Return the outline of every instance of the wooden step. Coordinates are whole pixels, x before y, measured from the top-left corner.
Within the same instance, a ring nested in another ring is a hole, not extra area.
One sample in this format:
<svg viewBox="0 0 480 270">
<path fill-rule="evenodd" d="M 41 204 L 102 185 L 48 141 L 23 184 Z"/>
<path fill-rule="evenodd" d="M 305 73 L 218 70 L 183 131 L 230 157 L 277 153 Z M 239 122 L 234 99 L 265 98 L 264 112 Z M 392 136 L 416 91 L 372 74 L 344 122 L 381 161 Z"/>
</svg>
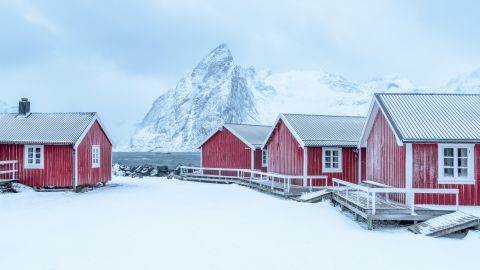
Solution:
<svg viewBox="0 0 480 270">
<path fill-rule="evenodd" d="M 446 235 L 460 231 L 466 229 L 480 226 L 480 218 L 476 216 L 471 215 L 461 211 L 456 212 L 452 213 L 433 218 L 423 222 L 408 227 L 409 230 L 416 234 L 420 234 L 434 237 L 438 237 Z"/>
<path fill-rule="evenodd" d="M 321 201 L 324 198 L 330 198 L 332 191 L 328 189 L 323 189 L 318 191 L 305 193 L 298 197 L 296 200 L 302 202 L 308 202 L 312 203 Z"/>
</svg>

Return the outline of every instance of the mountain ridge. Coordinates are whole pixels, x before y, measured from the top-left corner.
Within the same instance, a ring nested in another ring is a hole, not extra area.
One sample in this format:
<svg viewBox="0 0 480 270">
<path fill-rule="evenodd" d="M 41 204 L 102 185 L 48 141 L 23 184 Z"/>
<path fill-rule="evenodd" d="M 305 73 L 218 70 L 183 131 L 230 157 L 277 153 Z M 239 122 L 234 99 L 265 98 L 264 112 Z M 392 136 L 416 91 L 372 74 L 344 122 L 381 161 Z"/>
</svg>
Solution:
<svg viewBox="0 0 480 270">
<path fill-rule="evenodd" d="M 375 77 L 365 82 L 357 82 L 351 81 L 341 75 L 327 72 L 323 70 L 307 71 L 290 71 L 278 73 L 267 71 L 258 71 L 253 67 L 246 68 L 236 65 L 233 57 L 227 45 L 223 42 L 203 58 L 190 73 L 181 78 L 176 86 L 157 98 L 130 141 L 129 151 L 161 151 L 168 152 L 197 150 L 198 144 L 225 122 L 267 125 L 273 123 L 279 113 L 293 113 L 365 116 L 374 92 L 427 92 L 427 89 L 419 89 L 407 78 L 400 74 L 390 74 Z M 480 70 L 450 82 L 448 86 L 433 89 L 429 92 L 462 92 L 480 91 L 475 85 L 480 86 Z M 465 85 L 470 86 L 466 90 Z"/>
</svg>

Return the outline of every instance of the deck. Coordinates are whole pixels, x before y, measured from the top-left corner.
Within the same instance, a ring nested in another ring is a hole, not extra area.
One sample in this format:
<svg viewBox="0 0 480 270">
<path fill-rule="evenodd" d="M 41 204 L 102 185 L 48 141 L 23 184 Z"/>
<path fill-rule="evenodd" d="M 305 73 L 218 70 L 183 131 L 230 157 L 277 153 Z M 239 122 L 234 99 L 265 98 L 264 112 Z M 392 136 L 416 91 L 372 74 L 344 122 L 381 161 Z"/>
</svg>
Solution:
<svg viewBox="0 0 480 270">
<path fill-rule="evenodd" d="M 417 222 L 426 220 L 454 212 L 456 210 L 447 210 L 431 209 L 415 205 L 415 194 L 423 194 L 427 193 L 438 194 L 456 194 L 457 201 L 454 209 L 458 210 L 458 189 L 437 189 L 395 188 L 387 186 L 372 188 L 362 185 L 353 184 L 348 182 L 337 179 L 333 179 L 334 184 L 332 196 L 332 201 L 340 206 L 353 212 L 357 218 L 357 216 L 364 218 L 367 222 L 369 229 L 373 229 L 373 225 L 374 221 L 410 221 Z M 392 194 L 401 195 L 404 202 L 398 202 L 401 200 L 397 200 L 390 199 Z M 366 183 L 371 186 L 373 183 Z"/>
<path fill-rule="evenodd" d="M 369 229 L 373 229 L 373 221 L 424 221 L 439 216 L 454 212 L 454 210 L 442 210 L 430 209 L 422 207 L 414 206 L 412 214 L 412 208 L 404 204 L 383 198 L 377 195 L 374 201 L 371 194 L 361 191 L 352 190 L 348 191 L 342 190 L 344 191 L 332 192 L 332 200 L 343 208 L 345 208 L 351 211 L 356 215 L 360 216 L 366 220 L 368 225 Z"/>
<path fill-rule="evenodd" d="M 380 184 L 372 181 L 365 181 L 362 185 L 350 183 L 339 179 L 333 179 L 330 186 L 328 179 L 324 176 L 293 176 L 239 169 L 183 167 L 180 174 L 183 180 L 213 183 L 236 184 L 254 189 L 267 193 L 280 196 L 302 202 L 317 202 L 327 198 L 344 210 L 352 211 L 356 219 L 362 217 L 367 223 L 368 229 L 374 229 L 374 222 L 387 221 L 408 221 L 416 223 L 455 212 L 455 210 L 448 210 L 430 209 L 425 206 L 415 206 L 415 194 L 456 194 L 456 210 L 458 210 L 458 189 L 438 189 L 396 188 Z M 391 198 L 402 197 L 405 202 L 396 201 Z M 318 185 L 318 180 L 323 181 L 323 185 Z"/>
</svg>

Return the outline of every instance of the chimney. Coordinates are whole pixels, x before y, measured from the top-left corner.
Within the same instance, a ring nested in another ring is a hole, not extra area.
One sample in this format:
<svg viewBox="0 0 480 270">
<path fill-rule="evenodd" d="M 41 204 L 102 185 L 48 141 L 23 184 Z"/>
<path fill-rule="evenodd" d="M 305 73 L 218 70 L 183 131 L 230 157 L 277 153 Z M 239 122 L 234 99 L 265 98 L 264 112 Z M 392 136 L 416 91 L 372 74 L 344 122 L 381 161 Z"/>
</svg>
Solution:
<svg viewBox="0 0 480 270">
<path fill-rule="evenodd" d="M 21 98 L 21 101 L 19 103 L 19 115 L 22 116 L 27 116 L 30 112 L 30 101 L 29 103 L 28 98 Z"/>
</svg>

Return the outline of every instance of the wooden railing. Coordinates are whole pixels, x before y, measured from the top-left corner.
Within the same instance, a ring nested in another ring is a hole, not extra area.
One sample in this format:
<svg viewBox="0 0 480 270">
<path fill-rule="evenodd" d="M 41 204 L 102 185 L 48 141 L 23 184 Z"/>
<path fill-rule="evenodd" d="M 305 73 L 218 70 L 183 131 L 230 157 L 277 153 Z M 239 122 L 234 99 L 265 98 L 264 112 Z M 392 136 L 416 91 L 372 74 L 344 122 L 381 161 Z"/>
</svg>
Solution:
<svg viewBox="0 0 480 270">
<path fill-rule="evenodd" d="M 13 181 L 18 180 L 18 161 L 16 160 L 11 160 L 9 161 L 0 161 L 0 183 L 3 182 L 9 182 Z"/>
<path fill-rule="evenodd" d="M 367 207 L 371 207 L 373 216 L 376 211 L 376 200 L 377 194 L 381 194 L 385 195 L 386 200 L 389 201 L 389 194 L 404 194 L 407 199 L 405 204 L 409 206 L 411 214 L 415 214 L 415 194 L 451 194 L 455 195 L 455 207 L 458 212 L 459 206 L 459 189 L 442 189 L 420 188 L 406 188 L 384 187 L 378 187 L 372 188 L 352 183 L 335 178 L 333 178 L 333 192 L 339 193 L 337 192 L 345 191 L 347 196 L 349 191 L 355 191 L 359 192 L 362 191 L 366 193 L 367 203 Z"/>
<path fill-rule="evenodd" d="M 306 187 L 311 191 L 329 186 L 328 180 L 328 176 L 301 176 L 287 175 L 268 172 L 263 172 L 255 170 L 242 169 L 220 168 L 197 167 L 185 166 L 180 166 L 180 175 L 195 174 L 216 177 L 214 176 L 228 177 L 240 179 L 247 181 L 262 181 L 268 184 L 272 190 L 277 182 L 284 187 L 284 189 L 289 193 L 291 186 L 300 187 Z"/>
</svg>

